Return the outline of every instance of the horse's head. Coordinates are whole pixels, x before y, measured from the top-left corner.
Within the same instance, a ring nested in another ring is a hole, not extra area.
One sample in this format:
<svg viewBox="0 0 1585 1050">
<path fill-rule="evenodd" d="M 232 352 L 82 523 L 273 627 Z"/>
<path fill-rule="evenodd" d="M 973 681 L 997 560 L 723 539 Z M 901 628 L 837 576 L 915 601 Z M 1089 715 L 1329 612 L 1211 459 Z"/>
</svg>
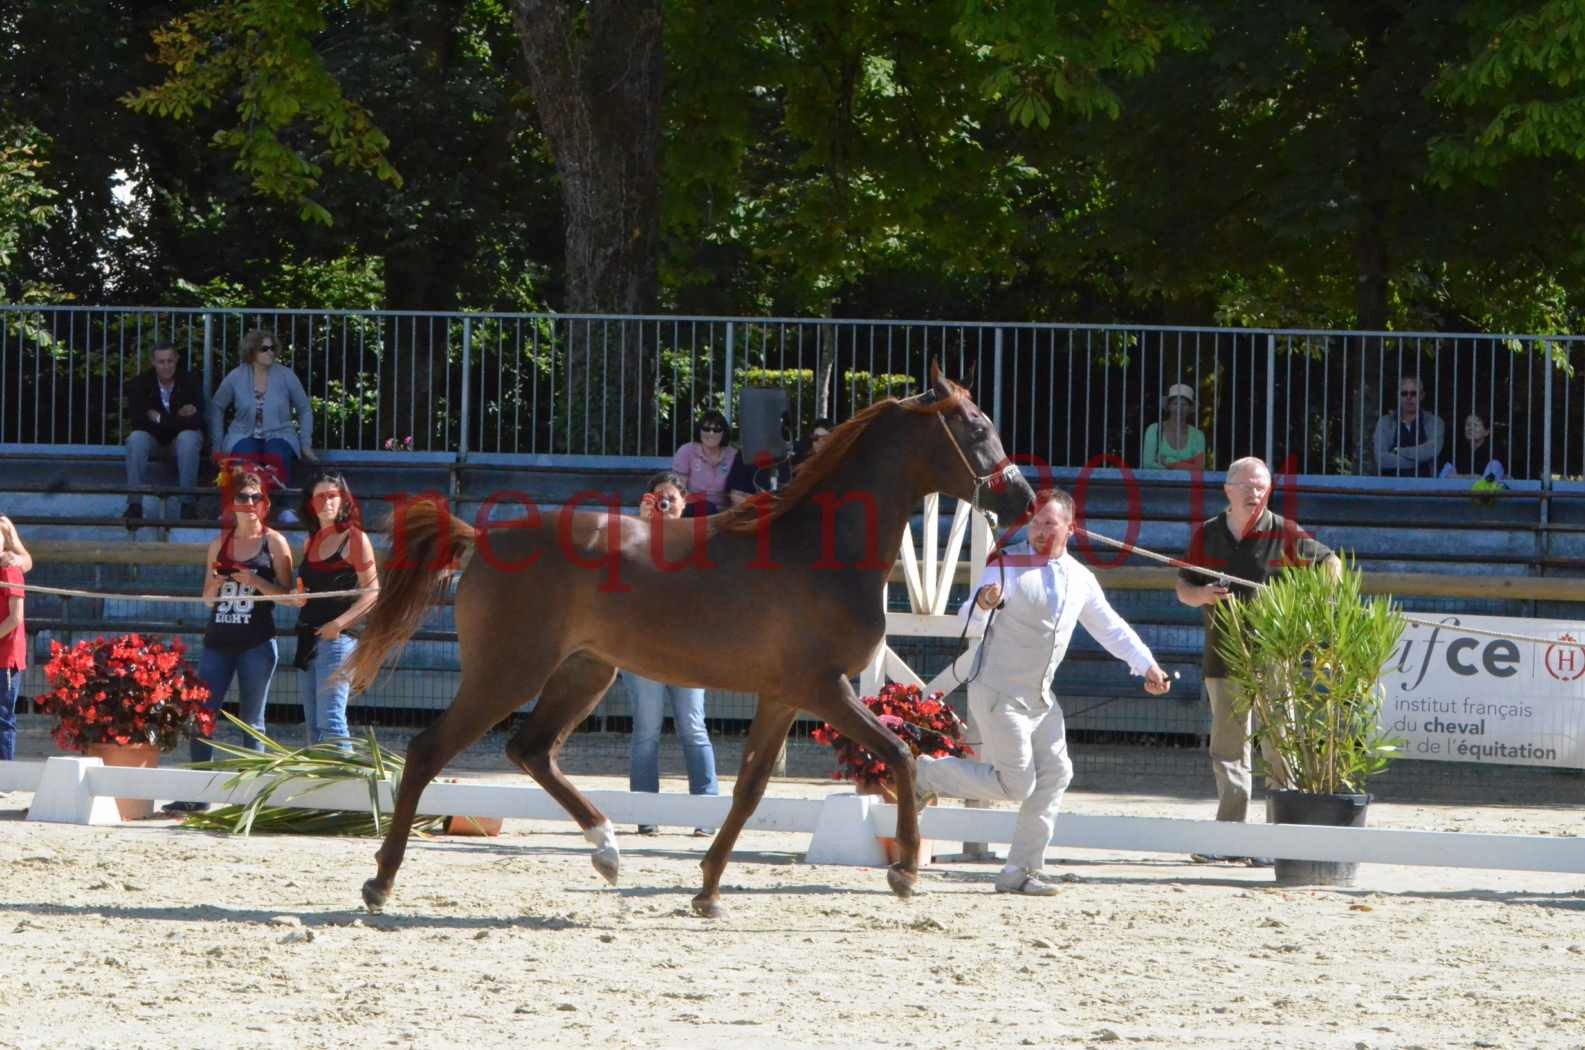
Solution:
<svg viewBox="0 0 1585 1050">
<path fill-rule="evenodd" d="M 1007 455 L 994 422 L 971 399 L 966 389 L 950 381 L 933 364 L 931 388 L 916 398 L 920 405 L 942 406 L 936 415 L 956 453 L 949 452 L 940 465 L 939 490 L 953 496 L 973 502 L 994 514 L 1005 527 L 1020 521 L 1034 502 L 1036 494 Z"/>
</svg>

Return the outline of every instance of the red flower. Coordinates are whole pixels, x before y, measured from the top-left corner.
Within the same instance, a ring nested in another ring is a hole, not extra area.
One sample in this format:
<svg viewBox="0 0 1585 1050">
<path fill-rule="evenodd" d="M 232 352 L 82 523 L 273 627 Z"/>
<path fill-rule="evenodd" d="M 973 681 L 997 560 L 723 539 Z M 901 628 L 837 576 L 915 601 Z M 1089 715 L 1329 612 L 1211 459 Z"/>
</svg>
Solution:
<svg viewBox="0 0 1585 1050">
<path fill-rule="evenodd" d="M 205 708 L 210 692 L 181 656 L 184 650 L 178 641 L 167 647 L 136 634 L 110 640 L 83 641 L 69 647 L 53 641 L 45 673 L 52 690 L 41 698 L 41 707 L 61 719 L 53 735 L 62 748 L 79 751 L 96 742 L 126 743 L 145 740 L 167 751 L 175 747 L 182 735 L 208 735 L 213 731 L 214 715 Z"/>
<path fill-rule="evenodd" d="M 884 685 L 879 696 L 865 697 L 863 702 L 885 726 L 907 744 L 914 755 L 924 754 L 933 757 L 969 755 L 974 752 L 962 741 L 966 727 L 940 698 L 940 692 L 925 699 L 919 687 L 893 684 Z M 845 737 L 828 723 L 816 728 L 810 736 L 817 742 L 832 747 L 836 754 L 837 769 L 832 778 L 873 786 L 890 783 L 892 776 L 888 765 L 866 749 Z"/>
</svg>

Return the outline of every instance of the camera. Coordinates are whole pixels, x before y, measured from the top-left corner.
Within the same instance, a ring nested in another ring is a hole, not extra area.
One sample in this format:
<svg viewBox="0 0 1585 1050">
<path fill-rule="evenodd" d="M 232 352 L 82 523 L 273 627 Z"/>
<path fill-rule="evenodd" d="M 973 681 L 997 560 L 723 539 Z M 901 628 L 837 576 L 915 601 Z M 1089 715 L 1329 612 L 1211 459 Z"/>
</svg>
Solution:
<svg viewBox="0 0 1585 1050">
<path fill-rule="evenodd" d="M 672 504 L 672 499 L 668 496 L 663 496 L 656 499 L 656 506 L 659 511 L 664 513 L 669 511 Z"/>
</svg>

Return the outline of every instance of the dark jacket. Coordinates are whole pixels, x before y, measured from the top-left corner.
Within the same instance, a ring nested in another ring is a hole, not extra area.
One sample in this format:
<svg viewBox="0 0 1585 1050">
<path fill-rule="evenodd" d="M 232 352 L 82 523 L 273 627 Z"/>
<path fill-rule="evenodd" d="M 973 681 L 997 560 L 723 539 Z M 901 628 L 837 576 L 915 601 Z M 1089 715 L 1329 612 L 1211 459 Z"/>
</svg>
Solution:
<svg viewBox="0 0 1585 1050">
<path fill-rule="evenodd" d="M 160 396 L 158 380 L 153 369 L 148 369 L 134 378 L 127 386 L 128 429 L 148 431 L 160 443 L 168 443 L 184 430 L 204 431 L 205 419 L 202 389 L 199 379 L 190 373 L 178 370 L 174 378 L 170 411 L 166 411 Z M 190 404 L 197 411 L 185 417 L 178 414 L 179 408 Z M 158 413 L 160 418 L 158 423 L 152 422 L 147 414 L 151 410 Z"/>
</svg>

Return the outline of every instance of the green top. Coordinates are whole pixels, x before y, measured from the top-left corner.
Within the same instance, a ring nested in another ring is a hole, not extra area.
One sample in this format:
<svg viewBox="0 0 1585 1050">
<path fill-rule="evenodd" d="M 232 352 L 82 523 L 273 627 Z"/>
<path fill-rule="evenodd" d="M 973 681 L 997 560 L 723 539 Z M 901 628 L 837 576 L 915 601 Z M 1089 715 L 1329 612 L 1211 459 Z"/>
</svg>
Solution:
<svg viewBox="0 0 1585 1050">
<path fill-rule="evenodd" d="M 1162 440 L 1160 423 L 1153 423 L 1146 430 L 1142 441 L 1141 469 L 1172 469 L 1172 465 L 1205 453 L 1206 445 L 1203 433 L 1192 425 L 1187 428 L 1186 444 L 1180 449 Z"/>
</svg>

